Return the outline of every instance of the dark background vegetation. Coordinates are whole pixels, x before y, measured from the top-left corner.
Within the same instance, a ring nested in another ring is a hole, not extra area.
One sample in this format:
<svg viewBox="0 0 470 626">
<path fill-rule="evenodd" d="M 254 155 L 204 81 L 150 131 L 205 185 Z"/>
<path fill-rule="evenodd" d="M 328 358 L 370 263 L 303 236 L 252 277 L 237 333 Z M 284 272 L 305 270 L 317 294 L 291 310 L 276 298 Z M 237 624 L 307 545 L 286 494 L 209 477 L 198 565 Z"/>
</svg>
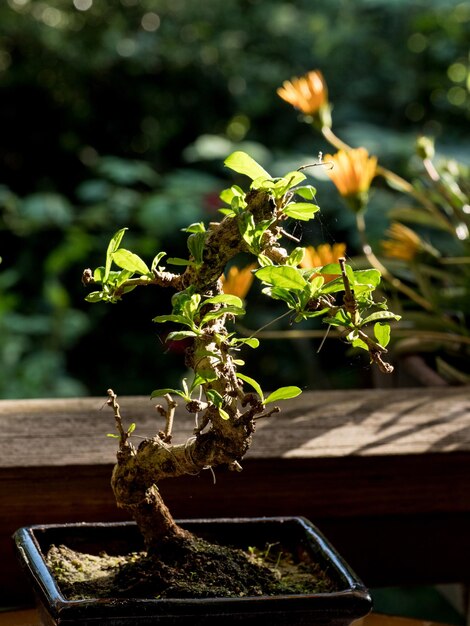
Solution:
<svg viewBox="0 0 470 626">
<path fill-rule="evenodd" d="M 107 242 L 116 229 L 129 225 L 125 243 L 150 260 L 161 248 L 174 256 L 184 255 L 184 239 L 179 229 L 189 222 L 215 218 L 218 194 L 229 180 L 220 163 L 233 149 L 245 149 L 275 175 L 311 160 L 328 148 L 274 92 L 284 80 L 314 68 L 322 69 L 328 83 L 336 131 L 347 141 L 370 148 L 385 164 L 406 174 L 416 135 L 423 133 L 436 137 L 439 151 L 468 161 L 470 8 L 468 3 L 439 0 L 350 1 L 213 0 L 5 0 L 0 5 L 0 383 L 0 398 L 102 394 L 111 385 L 121 394 L 148 394 L 153 388 L 176 384 L 173 378 L 185 372 L 180 353 L 163 344 L 163 329 L 150 322 L 153 316 L 167 311 L 169 295 L 158 290 L 133 294 L 116 306 L 86 304 L 80 280 L 82 269 L 102 264 Z M 329 341 L 318 355 L 318 342 L 266 342 L 252 367 L 266 387 L 294 382 L 317 388 L 371 383 L 367 363 L 353 355 L 345 355 Z M 304 244 L 345 241 L 352 256 L 357 245 L 349 215 L 323 180 L 316 181 L 322 217 L 302 233 Z M 381 190 L 375 198 L 375 211 L 370 218 L 372 237 L 379 237 L 386 225 L 387 191 Z M 263 308 L 254 290 L 254 309 L 244 323 L 256 329 L 276 311 Z"/>
</svg>

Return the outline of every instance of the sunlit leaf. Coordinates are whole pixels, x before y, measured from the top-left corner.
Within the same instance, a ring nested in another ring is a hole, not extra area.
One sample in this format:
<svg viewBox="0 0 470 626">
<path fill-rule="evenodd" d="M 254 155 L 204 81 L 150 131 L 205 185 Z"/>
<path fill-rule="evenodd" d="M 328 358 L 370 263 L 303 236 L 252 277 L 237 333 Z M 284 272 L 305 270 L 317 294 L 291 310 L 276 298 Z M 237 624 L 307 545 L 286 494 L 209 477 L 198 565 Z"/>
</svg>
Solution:
<svg viewBox="0 0 470 626">
<path fill-rule="evenodd" d="M 104 295 L 105 294 L 101 291 L 90 292 L 86 297 L 85 295 L 85 301 L 92 303 L 95 303 L 103 301 Z"/>
<path fill-rule="evenodd" d="M 224 304 L 231 305 L 236 307 L 243 308 L 243 304 L 242 300 L 238 297 L 234 295 L 230 294 L 221 294 L 210 298 L 204 301 L 204 304 Z"/>
<path fill-rule="evenodd" d="M 226 306 L 216 311 L 212 311 L 206 314 L 201 321 L 201 325 L 205 324 L 210 321 L 218 318 L 226 314 L 236 315 L 241 316 L 245 315 L 246 311 L 242 308 L 233 306 Z"/>
<path fill-rule="evenodd" d="M 252 378 L 240 373 L 236 373 L 237 377 L 250 385 L 256 392 L 259 396 L 262 403 L 264 403 L 264 396 L 261 388 L 258 382 Z"/>
<path fill-rule="evenodd" d="M 291 218 L 303 221 L 307 221 L 313 218 L 315 213 L 319 211 L 320 207 L 311 203 L 292 203 L 288 205 L 283 209 L 283 213 Z"/>
<path fill-rule="evenodd" d="M 112 263 L 114 254 L 118 249 L 125 233 L 128 227 L 124 227 L 115 233 L 108 245 L 106 256 L 106 261 L 104 277 L 104 282 L 108 278 Z"/>
<path fill-rule="evenodd" d="M 223 420 L 228 420 L 230 419 L 230 415 L 223 409 L 220 406 L 218 409 L 220 416 Z"/>
<path fill-rule="evenodd" d="M 203 233 L 207 231 L 203 222 L 195 222 L 188 226 L 188 227 L 181 229 L 183 232 L 194 233 Z"/>
<path fill-rule="evenodd" d="M 146 264 L 139 256 L 132 252 L 125 249 L 121 248 L 112 254 L 112 258 L 115 263 L 120 267 L 131 272 L 140 274 L 142 275 L 146 275 L 150 273 L 150 270 Z"/>
<path fill-rule="evenodd" d="M 299 270 L 291 266 L 267 266 L 262 268 L 261 268 L 255 272 L 256 277 L 265 282 L 281 289 L 294 290 L 303 290 L 307 283 Z"/>
<path fill-rule="evenodd" d="M 393 313 L 389 311 L 376 311 L 370 315 L 366 318 L 362 320 L 361 325 L 362 326 L 371 322 L 375 321 L 379 321 L 383 320 L 392 319 L 397 321 L 401 319 L 401 316 Z"/>
<path fill-rule="evenodd" d="M 198 370 L 191 386 L 191 391 L 200 385 L 217 380 L 217 374 L 212 370 Z"/>
<path fill-rule="evenodd" d="M 240 344 L 247 345 L 255 350 L 258 346 L 259 348 L 259 343 L 260 343 L 258 339 L 254 337 L 249 337 L 251 338 L 238 338 L 233 341 L 234 344 Z"/>
<path fill-rule="evenodd" d="M 295 267 L 299 265 L 303 259 L 305 254 L 305 248 L 301 247 L 296 247 L 290 254 L 286 261 L 287 264 Z"/>
<path fill-rule="evenodd" d="M 161 260 L 166 254 L 166 253 L 162 251 L 163 252 L 159 252 L 154 258 L 151 265 L 151 270 L 154 271 L 156 270 Z"/>
<path fill-rule="evenodd" d="M 380 345 L 385 348 L 388 344 L 390 340 L 390 327 L 388 324 L 376 323 L 374 326 L 374 333 L 375 337 Z"/>
<path fill-rule="evenodd" d="M 295 386 L 288 386 L 279 388 L 275 391 L 268 395 L 265 401 L 265 404 L 282 400 L 290 399 L 296 397 L 302 393 L 302 391 L 299 387 Z"/>
<path fill-rule="evenodd" d="M 225 166 L 238 173 L 246 175 L 252 180 L 262 177 L 269 180 L 271 177 L 268 172 L 251 157 L 243 151 L 236 151 L 230 155 L 224 162 Z"/>
<path fill-rule="evenodd" d="M 206 233 L 198 231 L 192 234 L 188 237 L 187 244 L 189 250 L 191 254 L 195 260 L 197 264 L 201 264 L 203 261 L 203 254 L 205 243 Z"/>
<path fill-rule="evenodd" d="M 381 280 L 381 274 L 378 270 L 374 269 L 369 269 L 365 270 L 358 270 L 354 271 L 354 280 L 356 284 L 367 285 L 371 286 L 372 288 L 376 288 L 380 284 Z"/>
<path fill-rule="evenodd" d="M 103 283 L 105 280 L 105 271 L 106 273 L 105 267 L 101 266 L 94 270 L 93 277 L 94 282 Z"/>
<path fill-rule="evenodd" d="M 307 200 L 314 200 L 316 195 L 316 190 L 313 186 L 309 185 L 298 187 L 294 190 L 295 194 L 299 195 L 303 198 Z"/>
</svg>

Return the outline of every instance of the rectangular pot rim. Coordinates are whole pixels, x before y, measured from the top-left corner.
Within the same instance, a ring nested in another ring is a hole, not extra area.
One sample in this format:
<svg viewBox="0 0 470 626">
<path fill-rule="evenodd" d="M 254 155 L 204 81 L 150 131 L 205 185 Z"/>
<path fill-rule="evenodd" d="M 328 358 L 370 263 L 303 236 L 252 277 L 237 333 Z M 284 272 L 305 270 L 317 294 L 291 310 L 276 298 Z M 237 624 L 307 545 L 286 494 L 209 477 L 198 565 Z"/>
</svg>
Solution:
<svg viewBox="0 0 470 626">
<path fill-rule="evenodd" d="M 17 552 L 24 565 L 30 571 L 39 600 L 58 618 L 69 619 L 85 613 L 90 618 L 101 615 L 105 608 L 115 617 L 121 614 L 128 614 L 131 607 L 146 616 L 171 615 L 180 616 L 193 614 L 202 615 L 210 608 L 211 614 L 243 614 L 253 612 L 261 616 L 265 613 L 280 612 L 328 612 L 328 608 L 333 602 L 336 610 L 340 605 L 344 613 L 356 614 L 359 607 L 363 606 L 364 615 L 370 611 L 371 599 L 367 588 L 318 529 L 306 518 L 298 516 L 235 518 L 197 518 L 176 520 L 184 527 L 190 525 L 269 524 L 293 523 L 299 526 L 308 538 L 309 543 L 317 545 L 345 584 L 346 589 L 327 593 L 307 594 L 294 594 L 275 596 L 250 596 L 239 598 L 152 598 L 145 599 L 118 598 L 67 600 L 62 594 L 45 562 L 44 557 L 35 532 L 66 528 L 73 529 L 135 527 L 135 522 L 130 521 L 108 522 L 76 522 L 61 524 L 35 524 L 18 529 L 14 535 Z"/>
</svg>

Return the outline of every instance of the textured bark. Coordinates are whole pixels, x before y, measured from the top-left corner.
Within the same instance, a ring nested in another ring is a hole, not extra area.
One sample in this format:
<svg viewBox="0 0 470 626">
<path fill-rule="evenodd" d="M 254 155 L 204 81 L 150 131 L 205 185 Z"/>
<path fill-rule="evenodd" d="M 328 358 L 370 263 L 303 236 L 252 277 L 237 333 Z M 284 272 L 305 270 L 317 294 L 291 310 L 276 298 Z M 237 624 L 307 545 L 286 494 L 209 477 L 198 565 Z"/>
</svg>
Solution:
<svg viewBox="0 0 470 626">
<path fill-rule="evenodd" d="M 240 462 L 250 447 L 255 425 L 254 418 L 265 410 L 254 394 L 244 394 L 236 375 L 236 366 L 230 353 L 225 327 L 226 315 L 205 324 L 203 334 L 197 337 L 186 353 L 186 365 L 194 371 L 212 371 L 217 378 L 203 384 L 204 390 L 217 392 L 224 400 L 224 411 L 230 418 L 224 419 L 215 405 L 206 406 L 200 417 L 200 425 L 184 445 L 172 445 L 164 433 L 145 439 L 136 450 L 126 437 L 122 438 L 117 464 L 113 472 L 112 485 L 118 505 L 128 510 L 139 526 L 149 550 L 153 551 L 164 538 L 183 538 L 187 534 L 177 526 L 162 500 L 157 485 L 161 479 L 189 474 L 196 474 L 206 468 L 226 465 L 235 470 L 241 470 Z M 181 276 L 172 276 L 162 272 L 156 276 L 155 284 L 173 286 L 178 292 L 190 286 L 204 297 L 220 293 L 219 279 L 229 261 L 238 253 L 248 250 L 241 234 L 237 218 L 226 218 L 217 224 L 212 224 L 206 235 L 202 265 L 190 265 Z M 247 196 L 248 210 L 252 212 L 256 222 L 274 217 L 277 208 L 269 195 L 261 191 L 252 191 Z M 276 247 L 279 235 L 277 225 L 273 224 L 263 237 L 267 254 L 284 259 L 285 252 Z M 197 407 L 192 409 L 190 402 L 186 407 L 192 412 L 197 412 Z M 211 309 L 216 310 L 219 305 L 210 305 L 206 313 Z"/>
</svg>

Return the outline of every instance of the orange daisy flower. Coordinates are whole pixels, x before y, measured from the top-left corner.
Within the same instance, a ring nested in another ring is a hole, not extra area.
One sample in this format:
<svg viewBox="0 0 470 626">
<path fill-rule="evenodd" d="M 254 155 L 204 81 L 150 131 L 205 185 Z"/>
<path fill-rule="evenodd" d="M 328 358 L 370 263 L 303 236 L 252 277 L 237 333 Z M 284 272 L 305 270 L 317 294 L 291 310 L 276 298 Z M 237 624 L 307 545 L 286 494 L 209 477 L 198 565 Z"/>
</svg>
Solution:
<svg viewBox="0 0 470 626">
<path fill-rule="evenodd" d="M 352 149 L 348 151 L 340 150 L 334 155 L 326 155 L 324 160 L 333 162 L 333 167 L 327 171 L 328 175 L 336 186 L 340 194 L 345 198 L 367 194 L 369 190 L 372 180 L 376 176 L 377 162 L 376 156 L 369 156 L 368 152 L 365 148 L 361 147 L 356 149 Z"/>
<path fill-rule="evenodd" d="M 324 107 L 328 104 L 328 91 L 325 81 L 321 72 L 317 70 L 314 70 L 301 77 L 296 77 L 284 82 L 282 87 L 277 90 L 277 94 L 284 100 L 307 115 L 315 115 Z"/>
<path fill-rule="evenodd" d="M 221 279 L 224 293 L 237 296 L 242 299 L 245 298 L 249 290 L 254 279 L 254 275 L 252 272 L 257 266 L 257 264 L 251 264 L 241 269 L 235 266 L 230 267 L 226 276 L 222 274 Z"/>
<path fill-rule="evenodd" d="M 388 230 L 386 234 L 391 238 L 381 242 L 384 253 L 387 257 L 394 258 L 408 262 L 413 260 L 424 248 L 423 242 L 415 232 L 409 228 L 398 222 L 393 222 Z"/>
</svg>

